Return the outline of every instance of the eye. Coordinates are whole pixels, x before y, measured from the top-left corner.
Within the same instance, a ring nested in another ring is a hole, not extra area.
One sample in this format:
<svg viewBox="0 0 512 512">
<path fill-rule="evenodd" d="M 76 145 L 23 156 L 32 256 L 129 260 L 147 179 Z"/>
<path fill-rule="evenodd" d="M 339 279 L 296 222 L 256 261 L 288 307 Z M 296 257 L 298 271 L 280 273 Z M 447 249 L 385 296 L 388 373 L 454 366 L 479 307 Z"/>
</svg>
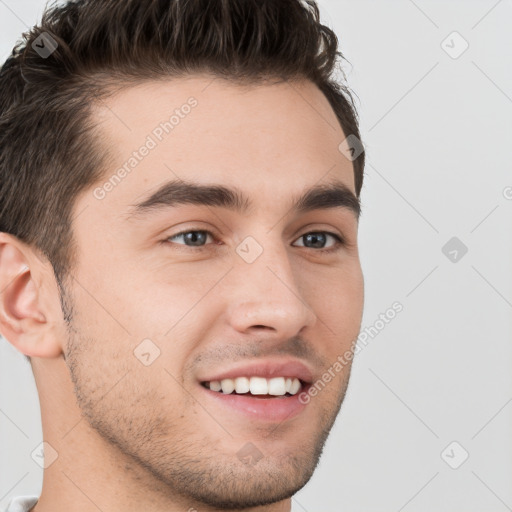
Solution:
<svg viewBox="0 0 512 512">
<path fill-rule="evenodd" d="M 302 240 L 306 242 L 302 246 L 307 248 L 318 249 L 318 252 L 330 253 L 339 250 L 344 243 L 343 239 L 339 236 L 333 233 L 321 231 L 314 231 L 303 234 L 298 240 Z M 329 236 L 335 242 L 329 246 L 329 248 L 324 248 Z"/>
<path fill-rule="evenodd" d="M 184 231 L 180 233 L 174 235 L 166 239 L 166 241 L 174 241 L 181 238 L 186 242 L 183 244 L 177 244 L 180 245 L 185 245 L 189 247 L 199 247 L 203 246 L 209 236 L 213 239 L 213 235 L 210 231 L 204 230 L 192 230 L 188 231 Z"/>
</svg>

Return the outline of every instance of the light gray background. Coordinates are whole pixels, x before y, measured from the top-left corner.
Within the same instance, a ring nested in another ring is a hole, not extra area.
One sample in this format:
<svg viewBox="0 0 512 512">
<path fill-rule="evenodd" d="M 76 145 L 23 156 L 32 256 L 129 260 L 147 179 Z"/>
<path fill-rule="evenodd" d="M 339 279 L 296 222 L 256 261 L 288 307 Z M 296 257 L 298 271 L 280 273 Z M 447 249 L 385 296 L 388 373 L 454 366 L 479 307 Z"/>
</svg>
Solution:
<svg viewBox="0 0 512 512">
<path fill-rule="evenodd" d="M 361 254 L 366 286 L 366 301 L 363 327 L 375 326 L 379 316 L 398 300 L 404 310 L 374 336 L 357 356 L 347 398 L 312 481 L 293 499 L 293 512 L 377 511 L 496 512 L 512 510 L 512 222 L 512 154 L 512 75 L 510 53 L 512 46 L 512 1 L 503 0 L 414 1 L 324 0 L 320 2 L 324 20 L 337 31 L 344 56 L 352 63 L 344 66 L 351 87 L 358 96 L 363 141 L 367 150 L 367 172 L 362 196 L 363 212 L 360 227 Z M 38 401 L 30 366 L 4 340 L 0 344 L 0 510 L 13 495 L 40 493 L 43 471 L 32 461 L 30 453 L 42 440 Z M 19 34 L 37 21 L 45 3 L 39 0 L 0 0 L 0 55 L 3 63 Z M 469 248 L 466 254 L 453 263 L 441 250 L 454 235 Z M 455 59 L 464 45 L 456 30 L 470 46 Z M 460 463 L 467 451 L 469 458 L 455 470 Z"/>
</svg>

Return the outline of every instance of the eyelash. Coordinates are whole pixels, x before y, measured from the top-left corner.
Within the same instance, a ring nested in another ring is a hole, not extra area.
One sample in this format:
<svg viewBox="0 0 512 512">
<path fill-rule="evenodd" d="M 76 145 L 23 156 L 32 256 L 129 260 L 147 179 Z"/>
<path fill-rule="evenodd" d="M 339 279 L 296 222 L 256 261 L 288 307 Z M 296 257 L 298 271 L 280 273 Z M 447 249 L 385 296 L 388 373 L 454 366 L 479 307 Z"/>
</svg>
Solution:
<svg viewBox="0 0 512 512">
<path fill-rule="evenodd" d="M 297 238 L 297 240 L 309 234 L 324 234 L 332 236 L 337 242 L 329 249 L 318 249 L 303 247 L 318 253 L 328 254 L 336 252 L 346 245 L 345 240 L 337 234 L 327 231 L 311 231 L 305 233 Z M 209 234 L 215 241 L 215 235 L 210 231 L 202 229 L 199 230 L 189 229 L 175 234 L 161 241 L 165 244 L 171 244 L 181 246 L 178 250 L 183 250 L 181 249 L 194 251 L 204 249 L 206 245 L 195 247 L 182 244 L 175 244 L 169 240 L 190 233 L 195 233 L 199 232 Z"/>
</svg>

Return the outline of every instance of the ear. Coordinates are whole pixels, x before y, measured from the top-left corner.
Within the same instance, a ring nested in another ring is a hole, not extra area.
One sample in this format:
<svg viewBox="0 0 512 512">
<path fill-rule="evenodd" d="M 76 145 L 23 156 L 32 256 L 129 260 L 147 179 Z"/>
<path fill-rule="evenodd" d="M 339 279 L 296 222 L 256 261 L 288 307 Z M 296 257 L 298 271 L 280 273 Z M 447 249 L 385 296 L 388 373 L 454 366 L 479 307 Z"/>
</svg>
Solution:
<svg viewBox="0 0 512 512">
<path fill-rule="evenodd" d="M 58 288 L 50 262 L 39 254 L 37 250 L 20 241 L 17 237 L 0 231 L 0 333 L 20 352 L 31 357 L 56 358 L 62 354 L 62 334 L 64 322 L 60 302 Z"/>
</svg>

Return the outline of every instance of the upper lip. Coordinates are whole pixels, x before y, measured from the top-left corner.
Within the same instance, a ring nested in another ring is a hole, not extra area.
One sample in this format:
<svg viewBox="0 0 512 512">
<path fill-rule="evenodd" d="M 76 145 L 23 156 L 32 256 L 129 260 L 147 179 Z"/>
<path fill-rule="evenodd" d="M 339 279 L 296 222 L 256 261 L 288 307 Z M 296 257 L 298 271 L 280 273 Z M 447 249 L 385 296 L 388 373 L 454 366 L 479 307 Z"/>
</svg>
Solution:
<svg viewBox="0 0 512 512">
<path fill-rule="evenodd" d="M 276 359 L 267 359 L 250 362 L 241 363 L 228 369 L 207 375 L 199 378 L 200 382 L 220 381 L 224 379 L 234 379 L 238 377 L 250 377 L 254 376 L 263 377 L 269 379 L 275 377 L 297 378 L 306 383 L 311 383 L 313 379 L 312 373 L 308 366 L 299 360 L 293 359 L 280 360 Z"/>
</svg>

